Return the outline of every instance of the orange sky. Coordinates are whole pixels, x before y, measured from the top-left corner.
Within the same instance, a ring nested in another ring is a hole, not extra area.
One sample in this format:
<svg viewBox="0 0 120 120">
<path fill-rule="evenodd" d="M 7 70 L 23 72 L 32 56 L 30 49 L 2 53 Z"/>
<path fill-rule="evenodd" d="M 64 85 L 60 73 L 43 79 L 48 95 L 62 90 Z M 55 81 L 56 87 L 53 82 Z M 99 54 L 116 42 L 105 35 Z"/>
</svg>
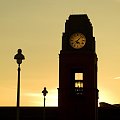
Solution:
<svg viewBox="0 0 120 120">
<path fill-rule="evenodd" d="M 0 93 L 1 97 L 0 102 L 0 106 L 16 106 L 16 98 L 17 76 L 17 65 L 14 59 L 14 55 L 17 53 L 17 49 L 20 48 L 22 49 L 26 59 L 23 62 L 21 66 L 21 106 L 43 106 L 43 96 L 41 92 L 46 85 L 48 92 L 46 103 L 47 106 L 57 106 L 57 100 L 58 76 L 58 69 L 59 71 L 58 63 L 59 57 L 58 55 L 61 49 L 62 35 L 64 28 L 65 22 L 68 18 L 70 14 L 79 14 L 84 13 L 88 14 L 93 26 L 94 32 L 94 36 L 96 40 L 96 49 L 98 57 L 98 77 L 99 101 L 107 102 L 112 104 L 116 103 L 120 103 L 120 97 L 119 93 L 120 89 L 119 85 L 120 83 L 120 52 L 119 54 L 120 48 L 120 38 L 119 34 L 120 30 L 120 0 L 103 0 L 99 1 L 93 0 L 50 0 L 22 0 L 18 1 L 14 0 L 1 0 L 0 3 L 0 42 L 1 40 L 0 49 L 0 53 L 1 57 L 0 62 L 0 74 L 1 72 L 0 81 Z"/>
</svg>

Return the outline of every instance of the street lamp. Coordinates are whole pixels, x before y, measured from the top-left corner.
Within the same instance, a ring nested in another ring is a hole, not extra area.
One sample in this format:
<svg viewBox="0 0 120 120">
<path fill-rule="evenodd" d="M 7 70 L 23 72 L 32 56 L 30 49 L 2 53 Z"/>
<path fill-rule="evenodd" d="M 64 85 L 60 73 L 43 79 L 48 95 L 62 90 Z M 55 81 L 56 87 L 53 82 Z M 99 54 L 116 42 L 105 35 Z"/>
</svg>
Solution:
<svg viewBox="0 0 120 120">
<path fill-rule="evenodd" d="M 19 120 L 19 114 L 20 100 L 20 64 L 23 62 L 21 61 L 25 59 L 25 58 L 23 54 L 22 55 L 22 50 L 21 49 L 18 49 L 17 53 L 18 52 L 14 57 L 14 59 L 16 59 L 18 66 L 18 78 L 17 91 L 17 120 Z"/>
<path fill-rule="evenodd" d="M 44 98 L 44 107 L 43 116 L 43 120 L 45 120 L 45 97 L 48 92 L 46 89 L 46 88 L 45 86 L 43 91 L 42 91 Z"/>
</svg>

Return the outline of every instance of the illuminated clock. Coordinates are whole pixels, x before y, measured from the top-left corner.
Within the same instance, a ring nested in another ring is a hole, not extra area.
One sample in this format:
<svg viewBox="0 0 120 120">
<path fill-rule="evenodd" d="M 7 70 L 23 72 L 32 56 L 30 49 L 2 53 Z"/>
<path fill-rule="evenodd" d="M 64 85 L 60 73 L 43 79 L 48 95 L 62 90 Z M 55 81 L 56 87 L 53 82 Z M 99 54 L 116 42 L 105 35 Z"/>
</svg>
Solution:
<svg viewBox="0 0 120 120">
<path fill-rule="evenodd" d="M 79 49 L 85 46 L 86 42 L 86 37 L 81 33 L 75 33 L 71 35 L 69 41 L 70 44 L 73 48 L 78 49 Z"/>
</svg>

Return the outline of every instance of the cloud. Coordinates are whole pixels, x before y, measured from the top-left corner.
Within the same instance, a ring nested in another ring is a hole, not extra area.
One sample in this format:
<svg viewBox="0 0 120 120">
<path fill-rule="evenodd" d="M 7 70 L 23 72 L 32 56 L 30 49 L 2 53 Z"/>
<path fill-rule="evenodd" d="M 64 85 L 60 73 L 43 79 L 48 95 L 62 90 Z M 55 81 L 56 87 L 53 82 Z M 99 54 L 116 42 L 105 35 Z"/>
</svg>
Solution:
<svg viewBox="0 0 120 120">
<path fill-rule="evenodd" d="M 22 94 L 23 96 L 34 97 L 43 97 L 43 94 L 41 93 L 28 92 Z M 56 96 L 58 91 L 55 89 L 51 89 L 50 91 L 49 89 L 47 96 L 54 97 L 52 96 Z"/>
<path fill-rule="evenodd" d="M 120 79 L 120 77 L 116 77 L 113 79 Z"/>
<path fill-rule="evenodd" d="M 26 96 L 31 97 L 29 96 L 34 97 L 40 97 L 40 93 L 25 93 L 22 95 Z"/>
</svg>

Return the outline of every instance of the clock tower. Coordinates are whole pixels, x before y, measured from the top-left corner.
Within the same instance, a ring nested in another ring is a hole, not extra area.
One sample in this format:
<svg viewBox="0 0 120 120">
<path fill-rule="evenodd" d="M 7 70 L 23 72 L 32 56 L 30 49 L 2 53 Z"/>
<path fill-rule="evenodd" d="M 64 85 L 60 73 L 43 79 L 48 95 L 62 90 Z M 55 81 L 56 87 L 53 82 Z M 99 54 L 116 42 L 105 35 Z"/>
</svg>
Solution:
<svg viewBox="0 0 120 120">
<path fill-rule="evenodd" d="M 83 14 L 79 15 L 70 15 L 68 20 L 66 20 L 65 27 L 65 32 L 63 33 L 62 40 L 62 50 L 60 51 L 59 58 L 59 83 L 58 94 L 58 98 L 59 116 L 60 120 L 97 120 L 97 114 L 98 100 L 97 79 L 97 57 L 95 49 L 95 39 L 93 36 L 93 28 L 91 23 L 87 15 L 86 14 Z"/>
</svg>

